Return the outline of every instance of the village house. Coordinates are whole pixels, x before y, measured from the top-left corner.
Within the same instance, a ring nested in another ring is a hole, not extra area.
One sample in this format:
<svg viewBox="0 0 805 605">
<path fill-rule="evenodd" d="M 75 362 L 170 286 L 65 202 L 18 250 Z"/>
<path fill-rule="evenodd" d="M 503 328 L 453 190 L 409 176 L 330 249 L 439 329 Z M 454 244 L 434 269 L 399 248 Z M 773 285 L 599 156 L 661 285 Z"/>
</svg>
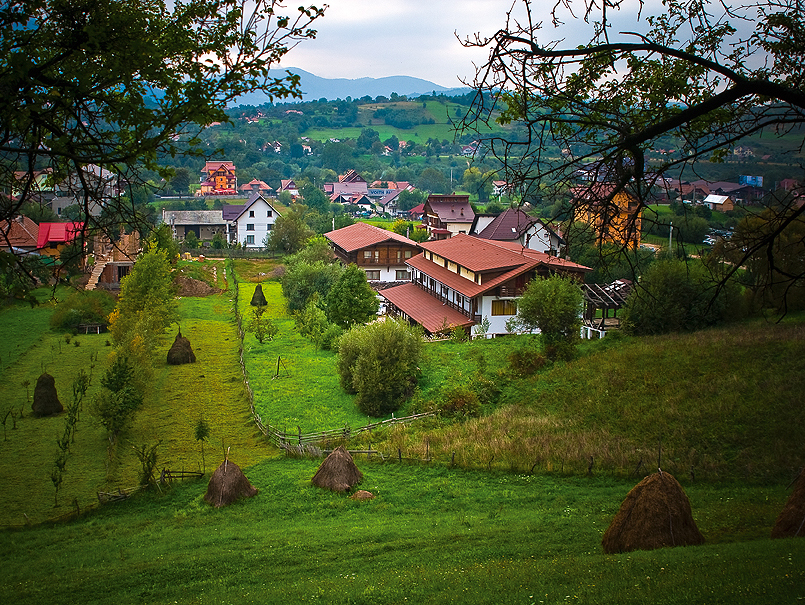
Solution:
<svg viewBox="0 0 805 605">
<path fill-rule="evenodd" d="M 557 233 L 538 218 L 529 216 L 521 210 L 513 208 L 508 208 L 502 213 L 493 217 L 487 222 L 488 215 L 476 215 L 476 219 L 471 230 L 472 235 L 484 239 L 517 243 L 526 248 L 546 253 L 552 256 L 557 256 L 564 241 Z"/>
<path fill-rule="evenodd" d="M 33 253 L 37 250 L 39 227 L 33 220 L 25 216 L 21 215 L 0 223 L 0 250 L 17 254 L 24 254 Z"/>
<path fill-rule="evenodd" d="M 616 184 L 593 182 L 586 185 L 570 188 L 573 196 L 574 220 L 585 222 L 594 229 L 599 243 L 609 243 L 634 249 L 640 246 L 641 238 L 642 209 L 638 199 L 626 190 L 616 191 Z"/>
<path fill-rule="evenodd" d="M 289 193 L 294 199 L 299 196 L 299 190 L 297 185 L 293 179 L 286 179 L 281 181 L 280 188 L 278 189 L 278 193 L 285 191 Z"/>
<path fill-rule="evenodd" d="M 410 281 L 410 273 L 406 262 L 421 251 L 419 244 L 397 233 L 364 223 L 360 222 L 324 234 L 337 258 L 345 264 L 355 264 L 365 272 L 368 281 L 379 282 L 391 282 Z"/>
<path fill-rule="evenodd" d="M 194 233 L 197 239 L 204 243 L 212 240 L 217 233 L 223 236 L 227 233 L 227 225 L 223 218 L 221 210 L 207 210 L 181 211 L 163 210 L 162 221 L 171 227 L 174 239 L 179 240 L 184 240 L 190 232 Z"/>
<path fill-rule="evenodd" d="M 723 195 L 709 194 L 711 195 L 706 196 L 702 203 L 713 211 L 726 212 L 734 209 L 734 202 L 729 196 Z"/>
<path fill-rule="evenodd" d="M 84 222 L 48 223 L 43 222 L 38 225 L 37 249 L 40 254 L 49 256 L 58 257 L 63 249 L 74 241 L 82 232 L 84 228 Z"/>
<path fill-rule="evenodd" d="M 240 192 L 246 195 L 250 195 L 256 192 L 261 194 L 267 197 L 271 196 L 274 191 L 275 190 L 265 182 L 255 178 L 248 183 L 244 184 L 239 187 Z"/>
<path fill-rule="evenodd" d="M 458 234 L 466 234 L 470 232 L 475 218 L 475 214 L 469 202 L 469 195 L 438 195 L 432 194 L 424 204 L 423 215 L 423 222 L 426 226 L 430 240 L 446 239 Z"/>
<path fill-rule="evenodd" d="M 258 193 L 254 193 L 238 212 L 230 210 L 226 213 L 231 226 L 229 230 L 231 239 L 230 243 L 240 242 L 245 248 L 263 248 L 268 234 L 272 231 L 277 219 L 280 215 L 267 199 Z M 229 208 L 237 208 L 237 206 L 229 206 Z M 224 214 L 222 210 L 222 219 Z"/>
<path fill-rule="evenodd" d="M 139 233 L 135 231 L 127 234 L 122 231 L 117 241 L 113 242 L 106 236 L 94 236 L 91 248 L 95 251 L 94 258 L 94 263 L 90 277 L 84 289 L 91 290 L 98 288 L 108 290 L 119 290 L 121 279 L 130 273 L 138 255 L 142 251 Z"/>
<path fill-rule="evenodd" d="M 201 185 L 199 189 L 196 193 L 197 196 L 218 195 L 235 195 L 238 189 L 235 165 L 229 161 L 219 161 L 207 161 L 202 171 Z"/>
<path fill-rule="evenodd" d="M 350 195 L 368 195 L 368 185 L 364 178 L 354 170 L 350 170 L 346 173 L 339 176 L 338 182 L 329 182 L 324 184 L 324 190 L 327 195 L 339 194 Z"/>
<path fill-rule="evenodd" d="M 517 314 L 517 299 L 523 292 L 529 281 L 556 273 L 571 276 L 581 282 L 585 273 L 592 269 L 512 243 L 481 239 L 465 234 L 458 234 L 449 239 L 422 243 L 423 253 L 412 257 L 407 263 L 411 271 L 411 282 L 383 290 L 379 293 L 388 301 L 389 312 L 421 325 L 431 335 L 455 327 L 469 328 L 488 319 L 489 325 L 486 335 L 490 337 L 510 333 L 506 323 Z"/>
</svg>

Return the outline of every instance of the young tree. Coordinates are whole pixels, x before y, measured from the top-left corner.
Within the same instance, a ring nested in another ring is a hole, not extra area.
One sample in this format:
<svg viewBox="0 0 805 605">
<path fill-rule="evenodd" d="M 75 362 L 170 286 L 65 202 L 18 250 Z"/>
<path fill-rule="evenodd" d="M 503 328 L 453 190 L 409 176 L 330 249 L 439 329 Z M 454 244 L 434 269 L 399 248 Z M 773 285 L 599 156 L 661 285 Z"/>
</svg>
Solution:
<svg viewBox="0 0 805 605">
<path fill-rule="evenodd" d="M 23 0 L 5 4 L 0 13 L 0 90 L 4 91 L 4 102 L 0 108 L 0 156 L 0 191 L 19 192 L 15 197 L 3 196 L 0 205 L 0 222 L 13 218 L 23 205 L 37 199 L 38 167 L 47 166 L 55 183 L 71 179 L 76 185 L 85 229 L 100 228 L 116 235 L 119 219 L 140 228 L 142 219 L 122 195 L 109 195 L 108 181 L 98 175 L 111 174 L 114 192 L 144 182 L 137 170 L 156 170 L 162 178 L 171 178 L 172 169 L 159 166 L 159 158 L 187 153 L 201 155 L 204 145 L 195 135 L 208 124 L 228 121 L 227 106 L 246 93 L 262 89 L 271 98 L 301 95 L 298 75 L 275 78 L 268 73 L 294 45 L 317 34 L 310 26 L 324 11 L 311 5 L 287 16 L 280 0 L 201 0 L 193 2 L 142 2 L 138 0 L 79 0 L 67 2 L 56 0 Z M 89 211 L 92 204 L 102 199 L 110 210 L 98 218 Z M 24 270 L 20 265 L 0 263 L 3 267 Z"/>
<path fill-rule="evenodd" d="M 341 386 L 349 393 L 357 393 L 356 403 L 363 413 L 376 418 L 399 409 L 406 398 L 410 396 L 417 383 L 423 344 L 421 332 L 399 320 L 387 318 L 383 321 L 353 327 L 339 338 L 336 345 L 338 353 L 337 366 Z"/>
<path fill-rule="evenodd" d="M 290 254 L 297 252 L 303 248 L 307 240 L 315 234 L 307 227 L 304 218 L 304 214 L 305 210 L 303 206 L 296 206 L 291 210 L 278 217 L 272 230 L 267 237 L 265 244 L 271 250 L 283 252 Z"/>
<path fill-rule="evenodd" d="M 365 272 L 355 265 L 351 263 L 333 285 L 326 297 L 326 315 L 329 320 L 344 329 L 349 329 L 352 325 L 365 323 L 376 316 L 379 306 L 375 291 L 368 285 Z"/>
<path fill-rule="evenodd" d="M 557 275 L 553 275 L 547 278 L 536 278 L 529 283 L 523 295 L 518 302 L 517 318 L 527 330 L 540 329 L 546 356 L 550 359 L 571 359 L 580 338 L 581 319 L 583 296 L 580 288 L 574 280 Z"/>
<path fill-rule="evenodd" d="M 553 5 L 552 20 L 546 21 L 535 15 L 537 4 L 524 0 L 507 12 L 506 24 L 491 36 L 466 40 L 465 45 L 489 49 L 489 60 L 478 69 L 474 83 L 477 94 L 463 127 L 480 133 L 479 121 L 487 126 L 492 121 L 522 125 L 517 136 L 483 136 L 485 151 L 505 162 L 507 182 L 516 187 L 523 199 L 530 199 L 543 186 L 550 185 L 558 197 L 577 181 L 577 172 L 584 167 L 589 177 L 586 195 L 574 199 L 591 198 L 601 210 L 616 209 L 615 199 L 627 192 L 638 202 L 629 207 L 629 220 L 636 220 L 654 192 L 665 188 L 664 174 L 696 173 L 696 163 L 703 160 L 720 161 L 737 145 L 751 135 L 783 136 L 805 125 L 804 61 L 805 45 L 805 17 L 800 0 L 751 1 L 738 5 L 711 0 L 668 0 L 651 5 L 640 3 L 640 9 L 630 15 L 618 14 L 626 5 L 620 0 L 571 0 Z M 770 248 L 781 232 L 772 229 L 743 251 L 732 272 L 754 255 Z M 797 207 L 793 198 L 776 212 L 803 216 L 805 206 Z M 805 264 L 789 277 L 791 284 L 805 276 Z M 602 212 L 602 216 L 620 217 L 620 212 Z M 589 35 L 587 43 L 578 43 L 579 36 Z M 604 180 L 612 187 L 594 186 Z M 655 153 L 658 148 L 672 153 Z"/>
<path fill-rule="evenodd" d="M 297 262 L 289 266 L 286 272 L 281 279 L 282 291 L 290 312 L 302 311 L 314 294 L 318 296 L 320 300 L 325 300 L 331 288 L 338 280 L 344 269 L 338 264 L 325 263 L 320 261 L 311 263 L 305 262 Z"/>
</svg>

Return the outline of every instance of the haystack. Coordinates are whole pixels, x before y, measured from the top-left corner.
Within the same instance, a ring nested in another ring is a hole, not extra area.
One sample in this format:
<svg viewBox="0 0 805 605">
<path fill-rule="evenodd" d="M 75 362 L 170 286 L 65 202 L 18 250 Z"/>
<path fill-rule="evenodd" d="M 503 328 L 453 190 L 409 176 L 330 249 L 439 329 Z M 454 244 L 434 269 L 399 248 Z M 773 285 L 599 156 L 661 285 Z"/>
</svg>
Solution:
<svg viewBox="0 0 805 605">
<path fill-rule="evenodd" d="M 226 506 L 241 498 L 252 497 L 258 493 L 257 489 L 252 486 L 238 465 L 227 459 L 217 468 L 210 479 L 207 490 L 204 496 L 205 501 L 216 507 Z"/>
<path fill-rule="evenodd" d="M 58 397 L 54 377 L 44 372 L 38 379 L 35 387 L 32 407 L 33 413 L 37 416 L 48 416 L 60 413 L 64 409 Z"/>
<path fill-rule="evenodd" d="M 362 481 L 363 475 L 358 469 L 349 453 L 343 446 L 339 447 L 332 451 L 322 463 L 312 479 L 313 485 L 323 488 L 341 492 L 346 491 Z"/>
<path fill-rule="evenodd" d="M 794 488 L 783 509 L 777 519 L 771 535 L 772 538 L 795 537 L 805 537 L 805 472 L 801 471 L 794 484 Z"/>
<path fill-rule="evenodd" d="M 618 512 L 603 536 L 602 545 L 605 553 L 610 554 L 639 550 L 650 550 L 665 547 L 703 544 L 704 540 L 693 519 L 689 500 L 680 484 L 670 473 L 660 471 L 645 478 L 628 493 Z"/>
<path fill-rule="evenodd" d="M 258 284 L 255 289 L 253 296 L 251 300 L 251 306 L 256 306 L 261 307 L 267 305 L 267 301 L 264 295 L 261 284 Z"/>
<path fill-rule="evenodd" d="M 187 338 L 182 336 L 180 330 L 173 344 L 167 354 L 167 363 L 170 365 L 180 365 L 189 363 L 193 363 L 196 361 L 196 357 L 192 349 L 190 342 Z"/>
</svg>

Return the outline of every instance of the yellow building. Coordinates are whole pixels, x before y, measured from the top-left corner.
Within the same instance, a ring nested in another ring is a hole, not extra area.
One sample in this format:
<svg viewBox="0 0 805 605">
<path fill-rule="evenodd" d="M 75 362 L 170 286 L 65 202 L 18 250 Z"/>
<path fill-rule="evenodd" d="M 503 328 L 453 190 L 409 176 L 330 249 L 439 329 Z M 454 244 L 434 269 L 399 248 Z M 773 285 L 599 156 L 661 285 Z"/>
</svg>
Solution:
<svg viewBox="0 0 805 605">
<path fill-rule="evenodd" d="M 641 242 L 642 206 L 637 198 L 627 191 L 623 190 L 615 192 L 615 184 L 595 182 L 572 188 L 574 215 L 573 219 L 591 225 L 596 232 L 598 243 L 610 243 L 631 248 L 637 248 Z"/>
</svg>

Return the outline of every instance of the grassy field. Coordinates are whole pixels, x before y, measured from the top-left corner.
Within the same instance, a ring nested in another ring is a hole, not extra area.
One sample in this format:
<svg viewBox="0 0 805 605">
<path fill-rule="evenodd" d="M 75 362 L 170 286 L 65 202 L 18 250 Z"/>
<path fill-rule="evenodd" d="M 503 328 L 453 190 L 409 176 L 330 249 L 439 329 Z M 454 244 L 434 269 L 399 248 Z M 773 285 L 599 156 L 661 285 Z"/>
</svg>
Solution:
<svg viewBox="0 0 805 605">
<path fill-rule="evenodd" d="M 793 603 L 805 596 L 805 539 L 768 540 L 770 526 L 785 497 L 784 488 L 696 485 L 686 487 L 706 545 L 606 556 L 600 551 L 601 536 L 633 482 L 615 479 L 477 472 L 418 465 L 368 463 L 357 460 L 365 476 L 362 486 L 376 494 L 376 499 L 363 503 L 309 485 L 319 462 L 315 460 L 265 460 L 245 470 L 250 480 L 260 491 L 256 497 L 221 510 L 203 503 L 204 480 L 180 485 L 163 495 L 142 495 L 124 504 L 110 505 L 76 521 L 0 533 L 0 601 L 17 604 L 118 603 L 230 604 L 251 603 L 577 603 L 728 604 Z"/>
</svg>

